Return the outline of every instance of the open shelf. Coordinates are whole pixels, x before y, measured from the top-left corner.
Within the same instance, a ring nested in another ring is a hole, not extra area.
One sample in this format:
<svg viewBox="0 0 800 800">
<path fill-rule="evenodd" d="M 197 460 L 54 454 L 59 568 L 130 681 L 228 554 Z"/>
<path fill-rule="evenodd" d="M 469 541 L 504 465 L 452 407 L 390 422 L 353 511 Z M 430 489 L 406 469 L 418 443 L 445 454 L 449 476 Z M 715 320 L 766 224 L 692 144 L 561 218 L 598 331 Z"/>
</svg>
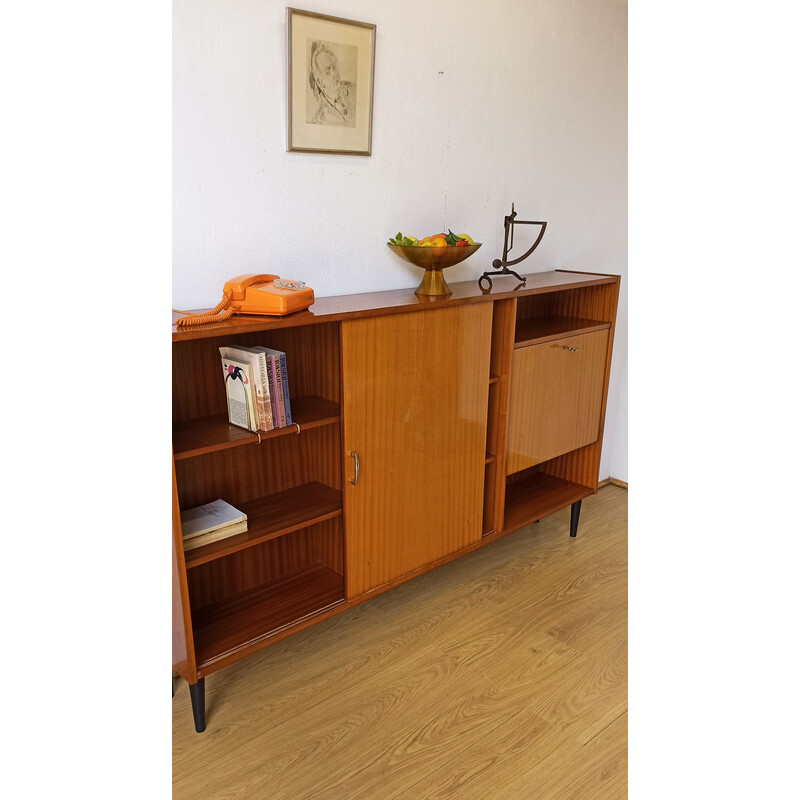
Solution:
<svg viewBox="0 0 800 800">
<path fill-rule="evenodd" d="M 506 489 L 505 515 L 503 528 L 504 532 L 510 532 L 594 494 L 593 489 L 540 472 L 535 473 L 523 480 L 509 482 Z"/>
<path fill-rule="evenodd" d="M 248 590 L 221 602 L 193 611 L 194 636 L 198 665 L 201 669 L 230 653 L 255 644 L 284 629 L 325 611 L 334 606 L 344 602 L 344 580 L 342 575 L 322 563 L 316 563 L 303 570 L 280 580 Z"/>
<path fill-rule="evenodd" d="M 342 514 L 342 498 L 340 492 L 318 482 L 310 482 L 285 491 L 272 494 L 249 502 L 235 504 L 248 516 L 248 531 L 184 552 L 187 569 L 203 564 L 241 550 L 327 520 Z"/>
<path fill-rule="evenodd" d="M 246 444 L 257 443 L 268 439 L 298 433 L 297 424 L 301 430 L 338 423 L 340 418 L 340 409 L 337 403 L 313 395 L 291 399 L 292 421 L 291 425 L 269 431 L 252 432 L 229 423 L 227 414 L 223 414 L 173 423 L 173 453 L 176 461 Z"/>
<path fill-rule="evenodd" d="M 551 315 L 521 320 L 517 322 L 515 333 L 515 348 L 525 347 L 565 337 L 571 335 L 582 334 L 610 328 L 610 322 L 605 322 L 574 317 L 558 316 Z"/>
</svg>

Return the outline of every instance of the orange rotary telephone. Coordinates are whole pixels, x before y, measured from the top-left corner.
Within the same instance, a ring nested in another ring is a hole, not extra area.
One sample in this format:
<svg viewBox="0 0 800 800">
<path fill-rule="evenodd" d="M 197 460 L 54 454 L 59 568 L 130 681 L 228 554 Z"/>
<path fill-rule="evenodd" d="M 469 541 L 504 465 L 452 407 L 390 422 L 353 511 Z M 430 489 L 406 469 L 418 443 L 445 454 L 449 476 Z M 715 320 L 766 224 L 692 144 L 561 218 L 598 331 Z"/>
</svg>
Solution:
<svg viewBox="0 0 800 800">
<path fill-rule="evenodd" d="M 308 308 L 314 301 L 313 290 L 301 282 L 282 279 L 276 275 L 266 274 L 247 274 L 232 279 L 224 284 L 222 301 L 210 312 L 203 314 L 193 314 L 189 312 L 176 312 L 188 315 L 176 321 L 177 326 L 183 326 L 222 321 L 234 314 L 270 315 L 281 316 Z"/>
</svg>

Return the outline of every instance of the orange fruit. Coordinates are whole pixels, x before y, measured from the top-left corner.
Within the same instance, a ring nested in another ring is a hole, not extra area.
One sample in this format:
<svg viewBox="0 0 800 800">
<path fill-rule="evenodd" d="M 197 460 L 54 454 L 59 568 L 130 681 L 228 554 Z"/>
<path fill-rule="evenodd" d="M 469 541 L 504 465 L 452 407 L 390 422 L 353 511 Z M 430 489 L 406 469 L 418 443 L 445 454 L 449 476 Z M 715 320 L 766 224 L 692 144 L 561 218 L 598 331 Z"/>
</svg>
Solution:
<svg viewBox="0 0 800 800">
<path fill-rule="evenodd" d="M 447 244 L 444 238 L 434 238 L 431 243 L 431 246 L 436 247 L 447 247 Z"/>
</svg>

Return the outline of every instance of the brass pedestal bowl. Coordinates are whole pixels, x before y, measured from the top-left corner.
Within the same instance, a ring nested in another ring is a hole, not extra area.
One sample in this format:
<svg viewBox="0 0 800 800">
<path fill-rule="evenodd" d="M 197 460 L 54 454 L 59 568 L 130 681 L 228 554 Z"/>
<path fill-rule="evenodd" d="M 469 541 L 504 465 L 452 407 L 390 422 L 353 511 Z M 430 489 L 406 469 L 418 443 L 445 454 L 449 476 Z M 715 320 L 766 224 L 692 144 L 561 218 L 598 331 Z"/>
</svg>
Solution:
<svg viewBox="0 0 800 800">
<path fill-rule="evenodd" d="M 440 295 L 445 296 L 453 294 L 446 282 L 442 273 L 443 269 L 463 262 L 481 247 L 481 243 L 475 243 L 471 245 L 432 247 L 387 245 L 392 251 L 406 261 L 425 270 L 421 283 L 415 291 L 416 296 L 433 296 Z"/>
</svg>

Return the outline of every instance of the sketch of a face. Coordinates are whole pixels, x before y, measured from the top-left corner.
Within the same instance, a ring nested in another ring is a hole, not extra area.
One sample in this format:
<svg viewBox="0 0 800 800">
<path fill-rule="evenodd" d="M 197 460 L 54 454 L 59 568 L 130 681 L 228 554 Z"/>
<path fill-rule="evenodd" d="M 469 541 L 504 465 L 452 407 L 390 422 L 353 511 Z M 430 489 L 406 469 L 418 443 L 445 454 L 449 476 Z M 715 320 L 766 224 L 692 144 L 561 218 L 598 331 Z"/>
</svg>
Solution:
<svg viewBox="0 0 800 800">
<path fill-rule="evenodd" d="M 353 73 L 357 55 L 357 48 L 315 40 L 310 43 L 309 71 L 308 75 L 310 95 L 307 105 L 307 122 L 313 124 L 333 125 L 355 127 L 355 87 L 354 82 L 342 79 L 340 72 L 340 59 L 336 52 L 343 54 Z"/>
<path fill-rule="evenodd" d="M 339 92 L 341 80 L 339 76 L 338 67 L 335 56 L 329 50 L 325 49 L 317 52 L 314 63 L 316 80 L 329 97 L 335 97 Z"/>
</svg>

